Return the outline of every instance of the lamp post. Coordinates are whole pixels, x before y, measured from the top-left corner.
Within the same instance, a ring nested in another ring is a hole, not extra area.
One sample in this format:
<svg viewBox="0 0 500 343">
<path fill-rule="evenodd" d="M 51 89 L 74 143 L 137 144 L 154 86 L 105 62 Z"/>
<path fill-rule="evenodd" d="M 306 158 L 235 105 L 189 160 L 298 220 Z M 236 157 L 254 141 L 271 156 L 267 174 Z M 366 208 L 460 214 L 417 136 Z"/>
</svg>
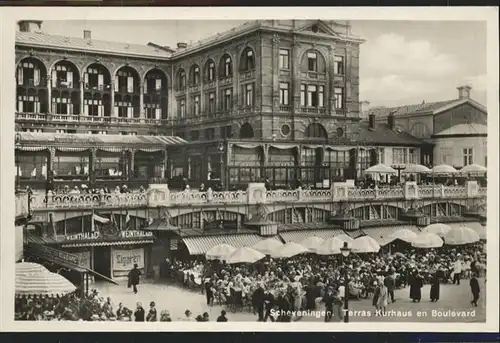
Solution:
<svg viewBox="0 0 500 343">
<path fill-rule="evenodd" d="M 351 250 L 348 246 L 348 242 L 344 242 L 342 248 L 340 248 L 342 256 L 343 256 L 344 274 L 344 310 L 343 308 L 344 316 L 344 322 L 347 323 L 349 322 L 349 315 L 348 294 L 349 296 L 348 287 L 348 282 L 349 284 L 348 275 L 347 262 L 347 258 L 350 254 Z"/>
<path fill-rule="evenodd" d="M 225 149 L 224 144 L 221 140 L 218 145 L 218 149 L 220 156 L 220 174 L 219 176 L 221 185 L 224 190 L 225 187 L 225 182 L 224 184 L 225 179 L 224 166 L 224 151 Z"/>
<path fill-rule="evenodd" d="M 20 177 L 19 156 L 19 152 L 18 150 L 21 144 L 21 135 L 18 131 L 15 135 L 15 149 L 16 147 L 15 156 L 16 171 L 15 190 L 16 194 L 19 193 L 20 189 Z"/>
</svg>

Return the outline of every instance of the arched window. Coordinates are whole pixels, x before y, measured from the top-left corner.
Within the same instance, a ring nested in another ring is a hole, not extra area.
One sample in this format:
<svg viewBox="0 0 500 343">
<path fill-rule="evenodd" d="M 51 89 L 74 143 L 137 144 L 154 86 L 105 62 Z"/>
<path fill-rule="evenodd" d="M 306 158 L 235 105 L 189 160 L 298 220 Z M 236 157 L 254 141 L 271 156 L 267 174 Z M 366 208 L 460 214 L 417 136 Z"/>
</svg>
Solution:
<svg viewBox="0 0 500 343">
<path fill-rule="evenodd" d="M 328 140 L 328 135 L 326 130 L 323 125 L 322 125 L 318 123 L 311 123 L 307 128 L 305 134 L 306 138 L 321 139 Z"/>
<path fill-rule="evenodd" d="M 240 131 L 240 138 L 243 139 L 249 139 L 254 138 L 254 132 L 252 127 L 249 123 L 245 123 L 241 126 Z"/>
<path fill-rule="evenodd" d="M 184 90 L 186 87 L 186 72 L 182 69 L 180 69 L 178 73 L 178 90 Z"/>
<path fill-rule="evenodd" d="M 190 74 L 190 85 L 196 85 L 200 84 L 201 80 L 201 78 L 200 69 L 198 65 L 193 65 L 195 66 L 192 66 Z"/>
<path fill-rule="evenodd" d="M 220 76 L 223 78 L 232 76 L 233 72 L 232 60 L 230 56 L 226 54 L 222 57 L 221 61 Z"/>
<path fill-rule="evenodd" d="M 323 55 L 316 50 L 307 50 L 302 57 L 301 64 L 300 68 L 302 73 L 306 73 L 306 75 L 310 73 L 318 73 L 322 74 L 326 73 L 326 63 Z"/>
<path fill-rule="evenodd" d="M 255 69 L 255 58 L 254 51 L 249 47 L 248 47 L 243 50 L 240 61 L 240 71 L 246 71 L 250 70 Z"/>
</svg>

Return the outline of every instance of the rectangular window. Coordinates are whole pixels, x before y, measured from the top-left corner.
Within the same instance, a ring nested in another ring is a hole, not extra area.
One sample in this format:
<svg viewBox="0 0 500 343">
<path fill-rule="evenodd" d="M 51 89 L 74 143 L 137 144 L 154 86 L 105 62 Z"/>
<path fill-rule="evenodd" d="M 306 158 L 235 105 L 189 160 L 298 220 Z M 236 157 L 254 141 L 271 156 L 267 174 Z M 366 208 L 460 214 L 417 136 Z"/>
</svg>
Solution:
<svg viewBox="0 0 500 343">
<path fill-rule="evenodd" d="M 250 107 L 253 106 L 253 84 L 247 84 L 245 88 L 245 105 L 246 107 Z"/>
<path fill-rule="evenodd" d="M 324 106 L 324 86 L 319 86 L 318 99 L 318 107 L 323 108 Z"/>
<path fill-rule="evenodd" d="M 224 92 L 223 110 L 226 111 L 230 111 L 232 108 L 232 89 L 226 89 Z"/>
<path fill-rule="evenodd" d="M 196 131 L 192 131 L 190 132 L 191 140 L 194 141 L 198 141 L 199 139 L 199 131 L 194 130 Z"/>
<path fill-rule="evenodd" d="M 313 52 L 309 52 L 308 55 L 308 71 L 313 72 L 317 72 L 318 68 L 317 67 L 317 54 Z"/>
<path fill-rule="evenodd" d="M 307 106 L 312 107 L 317 107 L 318 105 L 318 97 L 317 86 L 313 85 L 308 85 L 307 88 Z"/>
<path fill-rule="evenodd" d="M 334 105 L 336 109 L 340 109 L 344 108 L 344 89 L 342 88 L 334 88 Z"/>
<path fill-rule="evenodd" d="M 280 105 L 289 105 L 289 83 L 280 83 Z"/>
<path fill-rule="evenodd" d="M 213 81 L 215 78 L 215 64 L 212 62 L 210 62 L 208 69 L 208 81 Z"/>
<path fill-rule="evenodd" d="M 185 107 L 186 103 L 185 104 L 185 99 L 181 99 L 179 103 L 179 108 L 180 118 L 185 118 L 186 111 Z"/>
<path fill-rule="evenodd" d="M 377 163 L 384 164 L 385 164 L 385 150 L 384 148 L 380 148 L 378 149 L 377 150 Z"/>
<path fill-rule="evenodd" d="M 285 49 L 280 49 L 279 54 L 279 65 L 280 69 L 286 69 L 286 70 L 290 69 L 289 62 L 290 59 L 289 54 L 289 50 Z"/>
<path fill-rule="evenodd" d="M 193 108 L 194 116 L 199 116 L 200 112 L 200 97 L 198 96 L 194 96 L 193 101 Z"/>
<path fill-rule="evenodd" d="M 306 106 L 306 85 L 301 85 L 300 88 L 300 96 L 301 106 Z"/>
<path fill-rule="evenodd" d="M 214 114 L 216 111 L 216 102 L 215 97 L 216 99 L 216 93 L 214 92 L 210 92 L 208 96 L 208 110 L 209 114 Z"/>
<path fill-rule="evenodd" d="M 342 56 L 335 56 L 334 59 L 334 74 L 340 75 L 344 75 L 344 57 Z"/>
<path fill-rule="evenodd" d="M 410 148 L 409 151 L 409 164 L 418 164 L 418 161 L 417 150 L 413 148 Z"/>
<path fill-rule="evenodd" d="M 407 149 L 405 148 L 394 148 L 392 149 L 393 153 L 393 164 L 407 164 Z"/>
<path fill-rule="evenodd" d="M 468 165 L 473 164 L 473 148 L 466 148 L 464 149 L 463 150 L 463 166 L 467 166 Z"/>
<path fill-rule="evenodd" d="M 194 85 L 198 85 L 200 82 L 200 72 L 198 67 L 195 67 L 194 72 L 193 81 Z"/>
<path fill-rule="evenodd" d="M 204 132 L 205 140 L 214 140 L 215 136 L 215 129 L 213 128 L 206 128 Z"/>
</svg>

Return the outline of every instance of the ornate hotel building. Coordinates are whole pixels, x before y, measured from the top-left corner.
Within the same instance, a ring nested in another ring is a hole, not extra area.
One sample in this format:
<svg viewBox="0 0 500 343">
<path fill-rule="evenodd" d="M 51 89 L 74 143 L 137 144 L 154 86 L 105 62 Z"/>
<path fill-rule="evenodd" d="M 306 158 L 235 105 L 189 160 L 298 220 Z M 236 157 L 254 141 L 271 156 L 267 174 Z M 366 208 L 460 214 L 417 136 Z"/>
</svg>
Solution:
<svg viewBox="0 0 500 343">
<path fill-rule="evenodd" d="M 21 184 L 39 185 L 51 170 L 55 181 L 73 185 L 88 182 L 94 184 L 124 182 L 146 184 L 152 178 L 173 180 L 186 178 L 194 184 L 218 179 L 225 188 L 238 187 L 267 177 L 273 186 L 282 187 L 299 181 L 318 188 L 327 187 L 332 180 L 357 178 L 365 168 L 378 162 L 392 164 L 386 151 L 405 147 L 410 155 L 407 163 L 418 163 L 432 154 L 432 148 L 422 140 L 395 128 L 391 115 L 382 123 L 375 123 L 375 117 L 361 125 L 359 95 L 359 51 L 363 40 L 352 33 L 348 21 L 294 20 L 262 20 L 248 23 L 190 45 L 178 42 L 175 49 L 152 43 L 141 45 L 97 40 L 88 30 L 80 37 L 55 36 L 43 32 L 41 22 L 21 21 L 16 37 L 16 130 L 22 132 L 17 137 L 17 174 Z"/>
</svg>

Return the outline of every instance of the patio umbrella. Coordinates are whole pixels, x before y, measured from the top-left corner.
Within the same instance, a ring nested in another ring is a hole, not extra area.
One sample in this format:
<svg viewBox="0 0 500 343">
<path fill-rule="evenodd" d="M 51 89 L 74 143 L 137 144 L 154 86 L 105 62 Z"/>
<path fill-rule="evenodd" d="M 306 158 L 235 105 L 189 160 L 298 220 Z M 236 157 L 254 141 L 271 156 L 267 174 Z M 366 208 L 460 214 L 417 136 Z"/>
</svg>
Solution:
<svg viewBox="0 0 500 343">
<path fill-rule="evenodd" d="M 445 164 L 441 164 L 432 168 L 431 172 L 434 174 L 453 174 L 457 173 L 457 170 L 453 167 Z"/>
<path fill-rule="evenodd" d="M 389 236 L 394 240 L 398 239 L 408 243 L 412 243 L 410 242 L 417 237 L 417 234 L 414 232 L 408 229 L 400 229 L 398 230 Z"/>
<path fill-rule="evenodd" d="M 324 242 L 321 246 L 316 249 L 316 253 L 320 255 L 330 255 L 339 254 L 341 253 L 340 248 L 344 245 L 344 241 L 336 237 L 335 237 L 325 240 Z"/>
<path fill-rule="evenodd" d="M 71 282 L 59 274 L 53 273 L 46 269 L 44 270 L 40 268 L 35 268 L 29 269 L 24 266 L 17 267 L 16 264 L 15 287 L 15 292 L 16 296 L 62 296 L 73 292 L 77 289 Z"/>
<path fill-rule="evenodd" d="M 422 231 L 422 233 L 430 233 L 435 234 L 441 237 L 442 237 L 446 234 L 451 230 L 451 227 L 445 224 L 439 223 L 434 223 L 436 224 L 431 224 L 425 227 Z"/>
<path fill-rule="evenodd" d="M 480 225 L 482 226 L 478 226 L 478 227 L 475 231 L 479 236 L 481 240 L 487 240 L 487 231 L 486 226 Z"/>
<path fill-rule="evenodd" d="M 466 227 L 458 227 L 451 229 L 448 233 L 444 235 L 443 239 L 447 245 L 461 245 L 474 243 L 479 241 L 480 237 L 477 232 L 476 232 L 470 228 Z"/>
<path fill-rule="evenodd" d="M 46 267 L 41 264 L 30 262 L 19 262 L 21 263 L 16 263 L 15 267 L 16 275 L 19 273 L 26 274 L 33 274 L 43 272 L 49 272 L 49 271 Z"/>
<path fill-rule="evenodd" d="M 352 242 L 352 246 L 351 247 L 353 252 L 360 253 L 377 253 L 380 249 L 380 245 L 372 238 L 368 236 L 364 236 L 357 238 Z"/>
<path fill-rule="evenodd" d="M 253 245 L 252 248 L 262 253 L 267 255 L 271 255 L 271 254 L 282 246 L 283 246 L 283 243 L 276 239 L 269 238 L 260 241 Z"/>
<path fill-rule="evenodd" d="M 302 240 L 300 244 L 311 251 L 316 251 L 325 241 L 323 238 L 315 236 L 311 236 L 307 238 L 303 240 Z"/>
<path fill-rule="evenodd" d="M 475 173 L 483 173 L 487 172 L 487 168 L 483 166 L 476 164 L 470 164 L 461 168 L 459 172 L 462 174 Z"/>
<path fill-rule="evenodd" d="M 364 172 L 364 173 L 369 174 L 397 174 L 397 171 L 391 167 L 383 164 L 378 164 L 367 168 Z"/>
<path fill-rule="evenodd" d="M 346 234 L 341 234 L 334 237 L 336 238 L 342 241 L 342 242 L 346 242 L 350 245 L 354 240 L 354 239 Z"/>
<path fill-rule="evenodd" d="M 220 260 L 234 252 L 236 248 L 230 245 L 226 244 L 221 244 L 211 248 L 207 251 L 205 255 L 207 260 Z"/>
<path fill-rule="evenodd" d="M 428 249 L 433 248 L 438 248 L 442 246 L 443 245 L 443 241 L 438 235 L 431 233 L 422 233 L 416 237 L 412 242 L 411 245 L 416 248 L 424 248 Z"/>
<path fill-rule="evenodd" d="M 283 245 L 276 251 L 270 254 L 274 258 L 288 258 L 301 254 L 310 252 L 309 250 L 300 244 L 294 242 L 290 242 Z"/>
<path fill-rule="evenodd" d="M 263 259 L 265 255 L 258 251 L 249 247 L 242 247 L 237 249 L 232 253 L 225 258 L 226 264 L 247 263 L 253 263 Z"/>
<path fill-rule="evenodd" d="M 404 173 L 415 173 L 419 174 L 426 173 L 430 173 L 432 172 L 431 169 L 430 169 L 423 165 L 415 164 L 409 164 L 411 165 L 407 165 L 405 169 L 401 171 Z"/>
</svg>

